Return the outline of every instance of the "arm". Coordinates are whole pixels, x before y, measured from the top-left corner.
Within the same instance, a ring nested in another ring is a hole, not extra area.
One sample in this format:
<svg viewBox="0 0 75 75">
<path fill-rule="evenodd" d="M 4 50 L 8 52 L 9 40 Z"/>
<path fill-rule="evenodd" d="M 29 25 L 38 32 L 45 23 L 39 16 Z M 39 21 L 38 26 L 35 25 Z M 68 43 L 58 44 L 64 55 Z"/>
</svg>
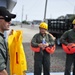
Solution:
<svg viewBox="0 0 75 75">
<path fill-rule="evenodd" d="M 31 41 L 31 46 L 36 47 L 38 47 L 37 39 L 35 38 L 37 38 L 37 34 L 35 35 L 34 35 Z"/>
<path fill-rule="evenodd" d="M 7 71 L 5 69 L 1 71 L 0 70 L 0 75 L 8 75 Z"/>
<path fill-rule="evenodd" d="M 68 40 L 68 31 L 67 31 L 61 36 L 60 41 L 62 44 L 68 45 L 67 38 Z"/>
<path fill-rule="evenodd" d="M 12 28 L 9 34 L 10 35 L 12 35 L 14 30 Z"/>
<path fill-rule="evenodd" d="M 50 32 L 49 34 L 53 39 L 54 41 L 56 39 Z"/>
<path fill-rule="evenodd" d="M 34 47 L 39 47 L 43 49 L 44 49 L 44 45 L 42 43 L 38 43 L 37 41 L 38 35 L 37 33 L 36 36 L 35 34 L 31 41 L 31 46 Z"/>
<path fill-rule="evenodd" d="M 45 32 L 50 35 L 53 39 L 54 41 L 56 39 L 52 34 L 47 31 Z"/>
<path fill-rule="evenodd" d="M 54 46 L 55 42 L 55 41 L 52 36 L 48 34 L 49 41 L 45 44 L 43 44 L 45 50 L 45 47 L 52 46 Z"/>
<path fill-rule="evenodd" d="M 55 44 L 55 40 L 50 34 L 49 36 L 49 40 L 50 38 L 49 45 L 54 45 Z"/>
</svg>

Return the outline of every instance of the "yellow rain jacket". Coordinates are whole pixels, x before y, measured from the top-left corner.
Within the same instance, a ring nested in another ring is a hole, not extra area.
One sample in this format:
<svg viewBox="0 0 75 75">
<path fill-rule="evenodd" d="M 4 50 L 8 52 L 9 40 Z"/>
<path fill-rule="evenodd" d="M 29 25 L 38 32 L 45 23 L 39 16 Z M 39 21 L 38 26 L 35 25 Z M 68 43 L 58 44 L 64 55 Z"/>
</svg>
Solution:
<svg viewBox="0 0 75 75">
<path fill-rule="evenodd" d="M 8 45 L 9 51 L 10 65 L 10 75 L 24 75 L 24 74 L 27 69 L 27 63 L 26 58 L 23 47 L 22 42 L 22 31 L 20 30 L 16 30 L 18 31 L 13 30 L 11 35 L 8 36 Z"/>
</svg>

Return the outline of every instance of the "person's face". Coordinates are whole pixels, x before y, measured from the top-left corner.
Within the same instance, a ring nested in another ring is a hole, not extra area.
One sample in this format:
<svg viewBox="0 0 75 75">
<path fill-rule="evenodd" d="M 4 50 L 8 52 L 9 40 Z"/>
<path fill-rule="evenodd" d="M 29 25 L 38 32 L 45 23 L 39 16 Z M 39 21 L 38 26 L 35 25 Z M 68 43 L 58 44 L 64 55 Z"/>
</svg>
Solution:
<svg viewBox="0 0 75 75">
<path fill-rule="evenodd" d="M 0 30 L 3 32 L 7 30 L 9 30 L 10 22 L 10 21 L 5 20 L 1 15 L 0 18 Z"/>
<path fill-rule="evenodd" d="M 43 28 L 38 28 L 40 29 L 40 33 L 43 34 L 45 34 L 47 30 Z"/>
</svg>

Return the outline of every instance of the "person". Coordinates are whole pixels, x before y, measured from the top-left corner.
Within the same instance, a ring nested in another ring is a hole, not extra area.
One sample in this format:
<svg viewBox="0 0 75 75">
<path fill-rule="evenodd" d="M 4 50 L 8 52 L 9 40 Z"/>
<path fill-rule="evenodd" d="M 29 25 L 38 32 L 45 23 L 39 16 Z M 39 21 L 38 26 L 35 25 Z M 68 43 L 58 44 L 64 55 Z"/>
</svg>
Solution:
<svg viewBox="0 0 75 75">
<path fill-rule="evenodd" d="M 67 31 L 62 35 L 60 39 L 61 43 L 67 46 L 68 47 L 74 44 L 75 42 L 75 18 L 72 23 L 73 25 L 73 29 L 71 29 Z M 70 75 L 72 65 L 73 63 L 73 75 L 75 75 L 75 52 L 72 53 L 72 48 L 69 52 L 68 54 L 66 51 L 66 58 L 65 71 L 64 75 Z"/>
<path fill-rule="evenodd" d="M 42 66 L 43 64 L 43 69 L 44 75 L 50 75 L 50 53 L 47 52 L 46 49 L 47 46 L 53 46 L 55 43 L 55 41 L 53 37 L 47 33 L 48 27 L 47 23 L 43 22 L 41 22 L 39 26 L 39 33 L 36 33 L 33 37 L 31 41 L 31 46 L 37 49 L 38 46 L 40 49 L 39 51 L 35 50 L 37 51 L 34 51 L 34 75 L 41 75 L 42 70 Z"/>
<path fill-rule="evenodd" d="M 45 32 L 50 35 L 54 40 L 57 38 L 55 37 L 50 33 L 47 31 Z"/>
<path fill-rule="evenodd" d="M 16 17 L 16 15 L 15 14 L 11 14 L 5 7 L 1 6 L 0 7 L 0 75 L 8 75 L 7 70 L 6 71 L 7 66 L 8 54 L 8 50 L 7 46 L 4 35 L 4 31 L 5 31 L 9 30 L 10 22 L 11 24 L 11 19 Z"/>
</svg>

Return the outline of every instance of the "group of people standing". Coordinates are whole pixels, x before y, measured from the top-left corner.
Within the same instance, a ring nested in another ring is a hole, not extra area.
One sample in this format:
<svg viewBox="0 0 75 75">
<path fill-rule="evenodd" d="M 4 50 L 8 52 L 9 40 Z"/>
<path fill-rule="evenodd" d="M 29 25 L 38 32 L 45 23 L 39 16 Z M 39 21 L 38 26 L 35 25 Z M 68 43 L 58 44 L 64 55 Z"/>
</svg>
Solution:
<svg viewBox="0 0 75 75">
<path fill-rule="evenodd" d="M 43 66 L 43 72 L 44 74 L 42 75 L 50 75 L 50 56 L 51 52 L 50 52 L 45 49 L 48 47 L 50 47 L 50 49 L 49 49 L 47 49 L 51 51 L 52 46 L 53 48 L 55 45 L 55 38 L 52 34 L 48 33 L 47 34 L 48 27 L 47 23 L 43 22 L 41 24 L 40 22 L 39 29 L 39 33 L 35 34 L 32 39 L 31 41 L 31 45 L 34 49 L 35 48 L 35 49 L 36 50 L 32 49 L 34 52 L 34 75 L 41 75 L 42 69 Z M 72 23 L 73 25 L 73 29 L 71 29 L 65 32 L 60 38 L 60 42 L 65 45 L 68 46 L 69 46 L 75 43 L 75 18 Z M 73 65 L 73 75 L 75 75 L 75 53 L 69 54 L 71 53 L 67 54 L 69 53 L 66 53 L 66 58 L 65 71 L 64 75 L 70 75 L 71 69 L 72 63 Z M 37 53 L 37 48 L 41 48 L 40 49 Z M 52 49 L 54 50 L 55 48 Z"/>
</svg>

